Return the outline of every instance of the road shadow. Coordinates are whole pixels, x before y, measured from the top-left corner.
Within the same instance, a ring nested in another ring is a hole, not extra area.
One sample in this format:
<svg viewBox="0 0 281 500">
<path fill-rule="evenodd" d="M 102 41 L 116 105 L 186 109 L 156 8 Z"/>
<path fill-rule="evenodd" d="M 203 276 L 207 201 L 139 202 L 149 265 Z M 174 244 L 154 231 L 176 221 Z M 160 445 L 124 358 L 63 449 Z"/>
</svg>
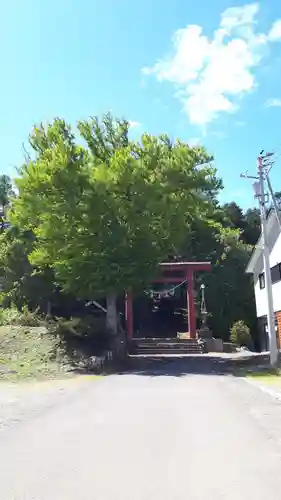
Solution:
<svg viewBox="0 0 281 500">
<path fill-rule="evenodd" d="M 255 370 L 268 367 L 269 362 L 268 355 L 261 354 L 234 358 L 228 358 L 217 355 L 213 356 L 207 355 L 196 356 L 191 355 L 185 356 L 142 356 L 129 356 L 126 368 L 118 372 L 120 375 L 125 374 L 132 374 L 142 376 L 156 377 L 161 376 L 180 377 L 188 375 L 215 375 L 244 376 L 246 372 L 251 372 Z"/>
</svg>

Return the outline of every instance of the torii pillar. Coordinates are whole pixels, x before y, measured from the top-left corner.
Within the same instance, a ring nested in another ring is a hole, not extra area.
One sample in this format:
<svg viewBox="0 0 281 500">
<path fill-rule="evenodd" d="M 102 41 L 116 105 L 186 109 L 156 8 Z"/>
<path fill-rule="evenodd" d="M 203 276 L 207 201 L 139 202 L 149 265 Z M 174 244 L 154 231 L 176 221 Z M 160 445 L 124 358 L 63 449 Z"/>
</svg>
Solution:
<svg viewBox="0 0 281 500">
<path fill-rule="evenodd" d="M 198 271 L 211 271 L 211 262 L 169 262 L 167 263 L 161 263 L 160 268 L 164 271 L 169 272 L 170 276 L 163 276 L 155 280 L 154 283 L 177 284 L 184 282 L 186 279 L 187 285 L 187 298 L 188 320 L 188 330 L 191 338 L 196 338 L 196 310 L 194 288 L 194 273 Z M 133 336 L 133 307 L 132 292 L 126 294 L 125 305 L 125 314 L 128 340 L 131 340 Z"/>
</svg>

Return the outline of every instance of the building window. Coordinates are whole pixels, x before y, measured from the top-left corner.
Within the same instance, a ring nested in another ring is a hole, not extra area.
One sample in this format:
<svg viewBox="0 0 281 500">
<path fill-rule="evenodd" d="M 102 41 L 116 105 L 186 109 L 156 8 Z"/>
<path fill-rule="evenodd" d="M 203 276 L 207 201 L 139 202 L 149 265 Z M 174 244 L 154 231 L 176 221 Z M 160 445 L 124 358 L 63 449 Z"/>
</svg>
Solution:
<svg viewBox="0 0 281 500">
<path fill-rule="evenodd" d="M 260 289 L 264 289 L 265 287 L 265 278 L 264 273 L 261 273 L 259 276 L 259 283 Z"/>
<path fill-rule="evenodd" d="M 272 284 L 276 283 L 281 280 L 281 264 L 279 263 L 271 268 L 271 280 Z M 264 273 L 261 273 L 259 276 L 259 283 L 260 289 L 264 289 L 265 287 L 265 278 Z"/>
<path fill-rule="evenodd" d="M 271 268 L 271 279 L 272 283 L 275 283 L 281 280 L 281 265 L 279 264 L 278 264 Z"/>
</svg>

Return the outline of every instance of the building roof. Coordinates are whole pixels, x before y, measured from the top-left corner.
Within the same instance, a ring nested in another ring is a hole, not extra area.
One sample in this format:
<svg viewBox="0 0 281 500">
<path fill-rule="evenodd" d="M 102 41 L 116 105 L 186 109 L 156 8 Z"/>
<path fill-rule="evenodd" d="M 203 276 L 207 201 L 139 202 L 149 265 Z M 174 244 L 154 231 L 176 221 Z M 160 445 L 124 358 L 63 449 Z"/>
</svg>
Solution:
<svg viewBox="0 0 281 500">
<path fill-rule="evenodd" d="M 255 271 L 258 262 L 263 253 L 263 238 L 262 233 L 261 233 L 252 253 L 245 272 L 249 274 L 253 274 Z M 269 233 L 270 234 L 275 228 L 279 227 L 277 218 L 275 213 L 273 209 L 270 209 L 270 210 L 267 216 L 267 229 Z"/>
</svg>

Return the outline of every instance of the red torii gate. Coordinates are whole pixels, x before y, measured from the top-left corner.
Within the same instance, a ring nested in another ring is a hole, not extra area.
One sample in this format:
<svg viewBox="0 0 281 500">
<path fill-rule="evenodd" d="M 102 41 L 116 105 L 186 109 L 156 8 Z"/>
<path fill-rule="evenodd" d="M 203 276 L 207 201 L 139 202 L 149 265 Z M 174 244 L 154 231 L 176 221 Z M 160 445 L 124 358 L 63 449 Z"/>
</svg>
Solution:
<svg viewBox="0 0 281 500">
<path fill-rule="evenodd" d="M 194 272 L 199 271 L 211 271 L 211 262 L 168 262 L 166 263 L 161 263 L 160 266 L 163 271 L 180 272 L 180 276 L 178 275 L 163 276 L 154 280 L 154 283 L 162 283 L 166 284 L 171 283 L 173 284 L 178 283 L 182 283 L 185 279 L 187 282 L 187 298 L 188 320 L 188 327 L 190 338 L 196 338 L 196 312 L 194 296 Z M 133 336 L 133 300 L 132 293 L 127 293 L 125 301 L 125 314 L 128 340 L 131 340 Z"/>
</svg>

